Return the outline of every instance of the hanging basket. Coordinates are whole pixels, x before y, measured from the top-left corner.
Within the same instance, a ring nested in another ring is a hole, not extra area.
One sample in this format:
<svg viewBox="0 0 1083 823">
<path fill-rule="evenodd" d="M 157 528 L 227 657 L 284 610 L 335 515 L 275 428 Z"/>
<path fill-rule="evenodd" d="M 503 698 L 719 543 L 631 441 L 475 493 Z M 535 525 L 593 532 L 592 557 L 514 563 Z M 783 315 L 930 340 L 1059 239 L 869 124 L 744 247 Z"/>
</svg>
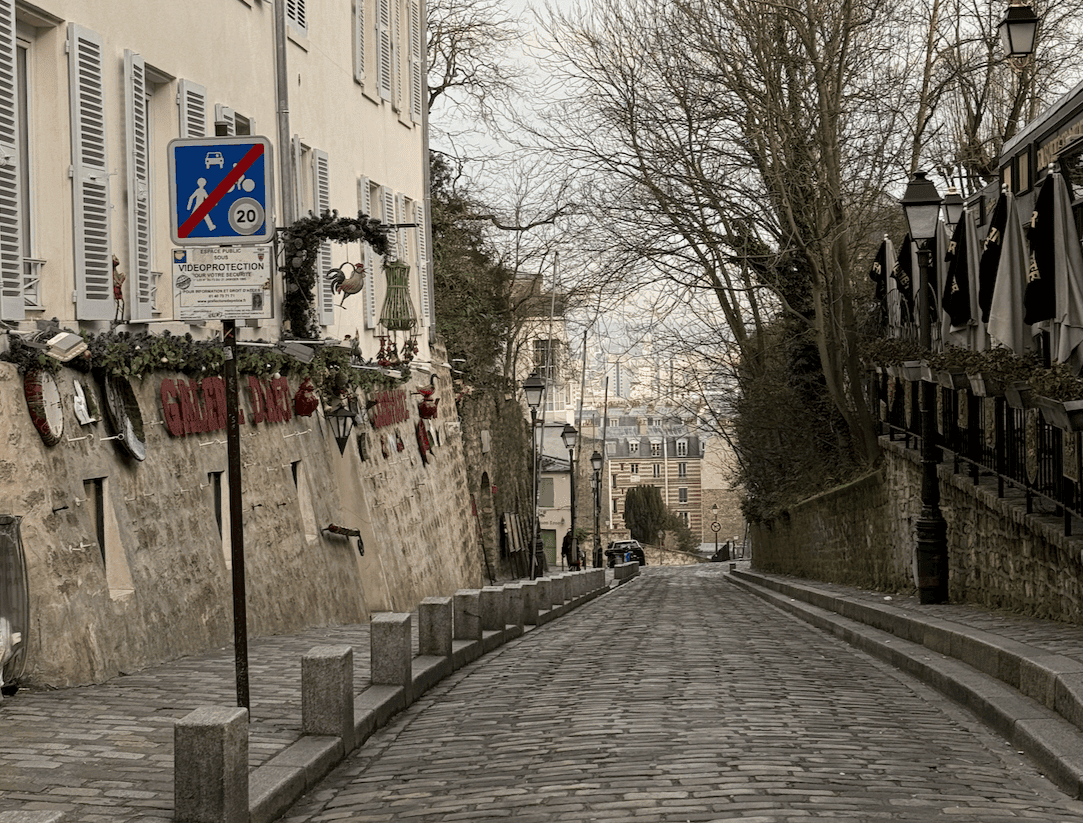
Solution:
<svg viewBox="0 0 1083 823">
<path fill-rule="evenodd" d="M 410 286 L 409 282 L 410 266 L 400 262 L 394 262 L 384 266 L 387 282 L 387 291 L 381 315 L 381 324 L 390 331 L 411 331 L 417 324 L 417 317 L 410 296 Z"/>
</svg>

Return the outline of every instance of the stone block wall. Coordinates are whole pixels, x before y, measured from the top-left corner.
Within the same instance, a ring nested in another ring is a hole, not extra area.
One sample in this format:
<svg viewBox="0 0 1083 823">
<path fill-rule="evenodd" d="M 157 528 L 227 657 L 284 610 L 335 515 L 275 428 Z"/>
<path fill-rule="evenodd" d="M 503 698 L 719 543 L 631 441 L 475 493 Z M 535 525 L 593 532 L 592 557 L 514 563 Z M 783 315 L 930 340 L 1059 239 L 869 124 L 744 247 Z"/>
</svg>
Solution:
<svg viewBox="0 0 1083 823">
<path fill-rule="evenodd" d="M 893 592 L 914 592 L 913 557 L 916 538 L 915 525 L 920 512 L 921 465 L 918 451 L 905 448 L 902 442 L 883 439 L 884 463 L 880 470 L 857 481 L 801 503 L 784 516 L 751 527 L 754 567 L 766 571 Z M 940 464 L 941 508 L 948 527 L 949 559 L 949 596 L 952 602 L 977 604 L 1065 622 L 1083 623 L 1083 538 L 1065 536 L 1061 518 L 1037 509 L 1028 515 L 1023 493 L 1008 486 L 1004 497 L 999 497 L 995 479 L 983 478 L 977 483 L 968 475 L 954 475 L 950 463 Z"/>
</svg>

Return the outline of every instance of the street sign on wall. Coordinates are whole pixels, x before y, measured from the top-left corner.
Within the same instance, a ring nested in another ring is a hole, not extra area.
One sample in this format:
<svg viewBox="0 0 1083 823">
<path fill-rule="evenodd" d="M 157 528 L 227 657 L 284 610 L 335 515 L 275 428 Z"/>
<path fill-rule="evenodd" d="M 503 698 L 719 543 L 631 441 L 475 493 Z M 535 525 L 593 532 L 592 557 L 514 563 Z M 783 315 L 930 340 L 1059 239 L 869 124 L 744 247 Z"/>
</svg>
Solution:
<svg viewBox="0 0 1083 823">
<path fill-rule="evenodd" d="M 265 137 L 239 136 L 172 140 L 168 146 L 169 165 L 171 238 L 174 244 L 184 246 L 243 245 L 267 243 L 273 236 L 273 179 L 270 141 Z"/>
<path fill-rule="evenodd" d="M 270 245 L 239 248 L 216 247 L 176 249 L 173 254 L 173 279 L 174 315 L 177 320 L 194 321 L 237 319 L 269 319 L 273 316 L 272 285 L 272 251 Z"/>
</svg>

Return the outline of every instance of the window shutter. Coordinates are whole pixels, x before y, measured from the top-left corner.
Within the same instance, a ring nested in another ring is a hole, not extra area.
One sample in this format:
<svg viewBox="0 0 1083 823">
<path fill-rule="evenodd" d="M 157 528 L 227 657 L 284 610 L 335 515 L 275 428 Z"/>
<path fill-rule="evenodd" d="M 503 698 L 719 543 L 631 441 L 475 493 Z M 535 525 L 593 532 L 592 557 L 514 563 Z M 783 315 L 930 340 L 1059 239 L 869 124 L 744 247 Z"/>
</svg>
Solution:
<svg viewBox="0 0 1083 823">
<path fill-rule="evenodd" d="M 409 239 L 409 233 L 404 230 L 398 230 L 395 232 L 396 238 L 396 246 L 397 250 L 396 255 L 400 261 L 409 262 L 410 259 L 408 247 Z M 394 195 L 394 217 L 393 222 L 398 223 L 404 223 L 409 222 L 407 219 L 405 196 L 399 192 Z"/>
<path fill-rule="evenodd" d="M 426 104 L 424 97 L 425 90 L 423 77 L 421 8 L 419 0 L 410 0 L 409 8 L 410 20 L 409 64 L 411 97 L 411 119 L 418 124 L 422 123 L 423 108 Z"/>
<path fill-rule="evenodd" d="M 232 136 L 236 135 L 236 128 L 235 113 L 233 109 L 217 102 L 215 105 L 215 133 L 218 134 L 218 126 L 224 126 L 224 136 Z"/>
<path fill-rule="evenodd" d="M 286 10 L 288 20 L 294 24 L 302 33 L 307 34 L 307 17 L 306 0 L 286 0 Z"/>
<path fill-rule="evenodd" d="M 395 215 L 395 195 L 392 189 L 386 186 L 379 186 L 382 211 L 382 220 L 386 225 L 390 226 L 397 222 Z M 389 256 L 393 259 L 398 259 L 398 251 L 399 247 L 398 232 L 396 229 L 390 229 L 388 237 L 389 245 Z"/>
<path fill-rule="evenodd" d="M 391 68 L 392 98 L 393 108 L 397 111 L 403 110 L 403 84 L 401 66 L 402 25 L 401 0 L 391 0 L 392 20 L 391 47 Z"/>
<path fill-rule="evenodd" d="M 14 0 L 0 0 L 0 161 L 0 227 L 0 318 L 7 320 L 20 320 L 25 318 L 25 304 L 23 293 L 22 227 L 21 223 L 22 197 L 20 190 L 20 160 L 17 149 L 19 140 L 16 77 L 16 50 Z"/>
<path fill-rule="evenodd" d="M 378 52 L 377 57 L 377 82 L 379 93 L 382 99 L 390 100 L 392 95 L 392 76 L 391 0 L 376 0 L 376 24 Z"/>
<path fill-rule="evenodd" d="M 326 276 L 332 266 L 332 256 L 330 243 L 326 241 L 321 244 L 316 284 L 317 312 L 320 325 L 331 325 L 334 321 L 334 310 L 335 294 L 333 286 Z M 327 153 L 319 150 L 314 150 L 312 154 L 314 195 L 313 201 L 317 215 L 330 211 L 330 195 L 329 162 Z"/>
<path fill-rule="evenodd" d="M 431 327 L 435 325 L 432 311 L 433 301 L 433 288 L 428 251 L 428 231 L 424 205 L 420 203 L 415 203 L 415 221 L 418 225 L 416 230 L 418 256 L 417 265 L 421 303 L 421 314 L 424 322 Z"/>
<path fill-rule="evenodd" d="M 378 321 L 377 306 L 375 255 L 368 243 L 362 243 L 365 269 L 364 308 L 364 317 L 365 327 L 370 329 L 376 327 Z M 371 188 L 369 178 L 361 175 L 358 179 L 358 207 L 360 212 L 367 216 L 372 217 Z"/>
<path fill-rule="evenodd" d="M 126 49 L 124 58 L 125 72 L 125 121 L 128 199 L 128 242 L 129 250 L 127 290 L 130 315 L 133 321 L 152 319 L 153 313 L 150 249 L 149 154 L 147 120 L 145 60 L 139 55 Z"/>
<path fill-rule="evenodd" d="M 68 29 L 69 75 L 72 140 L 72 157 L 76 298 L 76 317 L 81 320 L 111 320 L 115 314 L 112 293 L 112 269 L 109 220 L 110 202 L 103 78 L 103 40 L 99 35 L 72 23 Z"/>
<path fill-rule="evenodd" d="M 178 100 L 181 138 L 200 138 L 206 136 L 206 88 L 187 80 L 181 79 L 179 83 L 179 91 Z"/>
<path fill-rule="evenodd" d="M 366 52 L 365 5 L 366 0 L 354 0 L 353 15 L 354 57 L 354 79 L 363 85 L 366 78 L 365 65 Z"/>
</svg>

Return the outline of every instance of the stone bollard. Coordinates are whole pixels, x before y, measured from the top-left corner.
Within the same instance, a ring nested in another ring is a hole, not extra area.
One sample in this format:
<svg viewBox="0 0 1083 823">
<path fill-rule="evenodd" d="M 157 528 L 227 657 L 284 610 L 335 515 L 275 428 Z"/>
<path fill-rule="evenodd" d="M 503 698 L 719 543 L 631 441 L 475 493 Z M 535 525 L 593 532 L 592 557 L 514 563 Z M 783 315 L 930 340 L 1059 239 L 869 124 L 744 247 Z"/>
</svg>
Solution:
<svg viewBox="0 0 1083 823">
<path fill-rule="evenodd" d="M 345 753 L 350 753 L 355 747 L 353 648 L 349 646 L 324 645 L 315 647 L 302 657 L 302 733 L 308 735 L 327 735 L 341 738 Z"/>
<path fill-rule="evenodd" d="M 412 683 L 412 658 L 411 615 L 407 613 L 385 613 L 374 615 L 370 623 L 371 661 L 371 681 L 373 685 L 388 685 L 409 688 Z"/>
<path fill-rule="evenodd" d="M 0 823 L 63 823 L 66 819 L 66 813 L 59 811 L 9 811 L 7 812 L 0 812 Z"/>
<path fill-rule="evenodd" d="M 448 657 L 452 654 L 453 640 L 453 602 L 451 597 L 426 597 L 419 605 L 419 654 L 443 657 Z"/>
<path fill-rule="evenodd" d="M 508 583 L 503 586 L 504 598 L 504 619 L 506 624 L 512 625 L 521 630 L 524 624 L 523 615 L 523 592 L 521 583 Z"/>
<path fill-rule="evenodd" d="M 536 626 L 538 621 L 538 582 L 535 580 L 523 581 L 520 584 L 522 596 L 522 620 L 525 625 L 532 625 Z"/>
<path fill-rule="evenodd" d="M 501 631 L 505 630 L 506 618 L 504 612 L 504 595 L 502 587 L 488 586 L 480 589 L 479 600 L 479 608 L 481 619 L 481 627 L 483 631 Z"/>
<path fill-rule="evenodd" d="M 459 590 L 454 594 L 453 601 L 454 607 L 453 628 L 455 640 L 472 641 L 479 641 L 482 637 L 482 628 L 480 616 L 480 590 Z"/>
<path fill-rule="evenodd" d="M 539 611 L 549 611 L 552 607 L 552 593 L 551 580 L 546 577 L 538 578 L 534 581 L 537 587 L 537 603 Z"/>
<path fill-rule="evenodd" d="M 550 594 L 552 605 L 556 607 L 562 606 L 567 599 L 567 581 L 566 576 L 561 574 L 550 577 Z"/>
<path fill-rule="evenodd" d="M 195 710 L 176 722 L 174 728 L 174 820 L 178 823 L 247 823 L 249 818 L 248 711 L 243 708 L 206 707 Z"/>
</svg>

